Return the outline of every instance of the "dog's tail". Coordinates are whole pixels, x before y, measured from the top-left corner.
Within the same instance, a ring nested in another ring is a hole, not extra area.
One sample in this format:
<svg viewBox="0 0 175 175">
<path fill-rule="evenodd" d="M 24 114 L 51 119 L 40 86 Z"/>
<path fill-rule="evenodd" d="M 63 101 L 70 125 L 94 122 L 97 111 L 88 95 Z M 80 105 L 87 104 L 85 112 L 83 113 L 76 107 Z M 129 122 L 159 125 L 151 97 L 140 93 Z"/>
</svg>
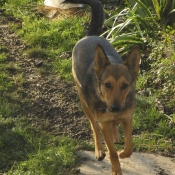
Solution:
<svg viewBox="0 0 175 175">
<path fill-rule="evenodd" d="M 68 3 L 66 2 L 73 3 L 86 4 L 91 6 L 92 12 L 91 20 L 89 28 L 87 34 L 87 36 L 98 35 L 100 35 L 101 34 L 104 21 L 104 12 L 103 7 L 100 1 L 98 0 L 66 0 L 62 3 Z"/>
</svg>

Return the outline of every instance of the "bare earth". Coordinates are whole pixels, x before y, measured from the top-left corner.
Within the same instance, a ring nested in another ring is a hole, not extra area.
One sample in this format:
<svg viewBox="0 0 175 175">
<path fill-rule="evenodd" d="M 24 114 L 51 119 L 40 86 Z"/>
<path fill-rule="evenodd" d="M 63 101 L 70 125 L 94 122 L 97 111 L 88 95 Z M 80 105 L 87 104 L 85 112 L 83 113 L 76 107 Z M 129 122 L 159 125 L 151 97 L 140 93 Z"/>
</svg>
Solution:
<svg viewBox="0 0 175 175">
<path fill-rule="evenodd" d="M 13 65 L 14 69 L 19 66 L 26 81 L 23 86 L 21 90 L 23 97 L 23 101 L 20 101 L 21 106 L 21 110 L 28 119 L 29 123 L 37 129 L 41 129 L 51 133 L 55 135 L 66 135 L 72 138 L 88 140 L 91 139 L 91 132 L 88 121 L 81 109 L 78 96 L 75 87 L 74 83 L 68 83 L 58 78 L 58 75 L 52 73 L 42 74 L 41 72 L 41 68 L 47 66 L 48 60 L 43 60 L 41 56 L 37 56 L 29 58 L 23 55 L 23 51 L 29 50 L 27 47 L 20 39 L 8 26 L 9 22 L 12 25 L 20 22 L 19 20 L 11 16 L 5 16 L 4 11 L 0 9 L 0 45 L 6 49 L 2 50 L 10 56 L 8 58 L 9 64 Z M 12 70 L 12 75 L 16 76 L 16 72 Z"/>
</svg>

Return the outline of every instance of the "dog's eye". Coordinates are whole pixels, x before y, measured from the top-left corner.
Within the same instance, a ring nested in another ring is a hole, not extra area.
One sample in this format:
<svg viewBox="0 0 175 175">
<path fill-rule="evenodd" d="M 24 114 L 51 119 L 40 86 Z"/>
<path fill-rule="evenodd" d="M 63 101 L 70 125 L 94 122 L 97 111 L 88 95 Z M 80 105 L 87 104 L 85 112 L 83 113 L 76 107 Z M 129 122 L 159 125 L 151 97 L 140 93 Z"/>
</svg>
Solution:
<svg viewBox="0 0 175 175">
<path fill-rule="evenodd" d="M 126 84 L 123 84 L 121 88 L 124 89 L 126 89 L 129 85 L 125 83 Z"/>
<path fill-rule="evenodd" d="M 111 84 L 109 83 L 104 83 L 105 87 L 109 89 L 111 88 Z"/>
</svg>

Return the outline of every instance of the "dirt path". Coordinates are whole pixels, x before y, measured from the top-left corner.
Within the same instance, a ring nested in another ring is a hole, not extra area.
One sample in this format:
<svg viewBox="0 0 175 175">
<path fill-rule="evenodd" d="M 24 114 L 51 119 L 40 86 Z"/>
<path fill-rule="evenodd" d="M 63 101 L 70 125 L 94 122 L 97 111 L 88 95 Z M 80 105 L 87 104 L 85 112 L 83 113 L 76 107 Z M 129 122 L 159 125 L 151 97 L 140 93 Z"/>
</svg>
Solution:
<svg viewBox="0 0 175 175">
<path fill-rule="evenodd" d="M 175 158 L 164 157 L 159 155 L 150 154 L 142 153 L 133 153 L 133 155 L 129 158 L 124 159 L 120 159 L 121 167 L 122 167 L 123 175 L 175 175 Z M 78 167 L 80 170 L 80 174 L 83 175 L 110 175 L 111 169 L 110 161 L 108 155 L 107 153 L 107 155 L 103 161 L 97 161 L 95 158 L 94 152 L 89 151 L 85 151 L 83 152 L 78 152 L 78 153 L 82 159 L 82 163 L 80 167 Z"/>
<path fill-rule="evenodd" d="M 28 118 L 29 123 L 38 129 L 47 130 L 45 131 L 50 132 L 55 135 L 67 135 L 72 138 L 89 140 L 91 137 L 91 132 L 88 121 L 81 109 L 78 97 L 75 88 L 74 83 L 68 83 L 58 78 L 58 75 L 48 74 L 42 74 L 40 70 L 43 65 L 43 67 L 48 63 L 40 58 L 29 58 L 23 55 L 23 51 L 28 49 L 27 47 L 20 39 L 8 26 L 9 23 L 13 24 L 21 22 L 19 20 L 11 16 L 5 16 L 4 10 L 0 10 L 0 45 L 5 48 L 5 52 L 9 55 L 8 58 L 9 64 L 13 64 L 15 68 L 16 67 L 20 68 L 26 81 L 23 86 L 22 92 L 23 98 L 21 102 L 21 109 L 26 117 Z M 40 59 L 40 62 L 36 61 Z"/>
</svg>

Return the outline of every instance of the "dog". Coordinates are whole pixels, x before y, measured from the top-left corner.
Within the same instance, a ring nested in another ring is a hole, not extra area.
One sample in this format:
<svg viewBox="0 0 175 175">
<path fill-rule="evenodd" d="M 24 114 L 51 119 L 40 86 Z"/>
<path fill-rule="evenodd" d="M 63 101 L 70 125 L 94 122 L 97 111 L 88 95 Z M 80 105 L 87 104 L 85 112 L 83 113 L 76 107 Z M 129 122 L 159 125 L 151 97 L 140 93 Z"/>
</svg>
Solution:
<svg viewBox="0 0 175 175">
<path fill-rule="evenodd" d="M 104 20 L 104 12 L 102 4 L 97 0 L 65 0 L 65 3 L 77 3 L 90 5 L 92 10 L 92 14 L 88 32 L 86 37 L 82 38 L 75 46 L 72 53 L 72 72 L 75 83 L 77 87 L 82 108 L 90 122 L 93 133 L 95 144 L 95 156 L 99 161 L 104 159 L 105 155 L 105 151 L 101 142 L 100 132 L 101 133 L 105 141 L 108 150 L 112 168 L 112 175 L 122 175 L 121 166 L 120 167 L 119 157 L 122 158 L 130 157 L 132 153 L 132 121 L 135 105 L 135 84 L 139 70 L 140 56 L 140 51 L 138 45 L 133 49 L 127 58 L 123 61 L 112 45 L 104 38 L 98 36 L 102 31 Z M 125 143 L 124 150 L 117 153 L 115 149 L 114 142 L 118 141 L 119 137 L 117 126 L 122 122 L 125 138 Z"/>
</svg>

